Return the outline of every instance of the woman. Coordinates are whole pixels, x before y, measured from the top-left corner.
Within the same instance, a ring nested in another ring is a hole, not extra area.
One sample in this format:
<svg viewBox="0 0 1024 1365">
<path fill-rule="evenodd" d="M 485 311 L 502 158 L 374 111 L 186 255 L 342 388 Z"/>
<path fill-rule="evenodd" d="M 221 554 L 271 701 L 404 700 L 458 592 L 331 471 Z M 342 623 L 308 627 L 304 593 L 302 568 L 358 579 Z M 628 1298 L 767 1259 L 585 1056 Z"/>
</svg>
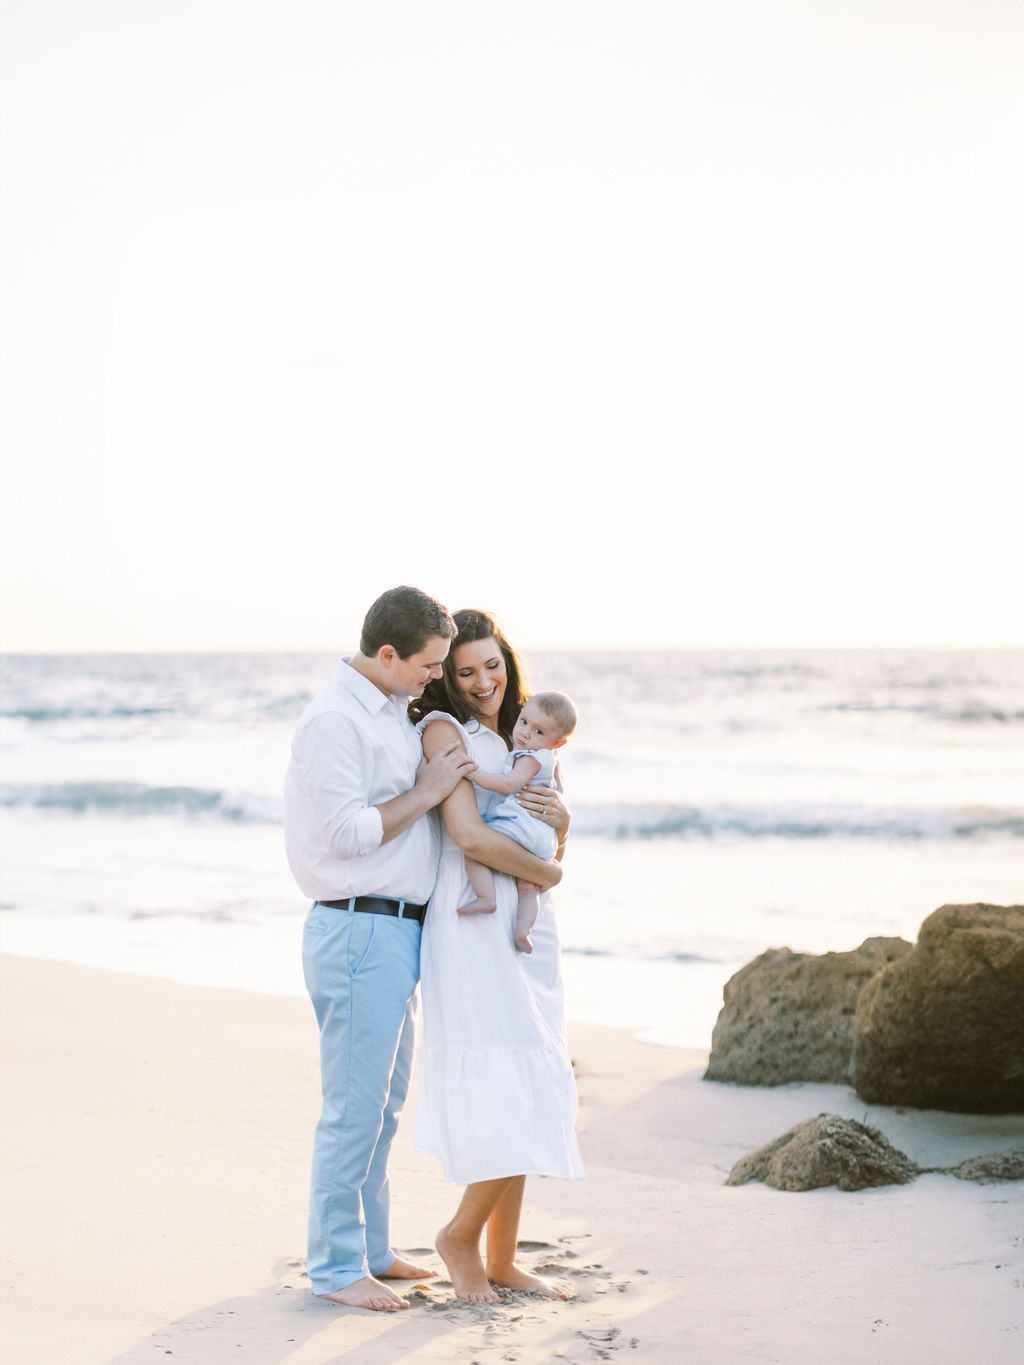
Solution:
<svg viewBox="0 0 1024 1365">
<path fill-rule="evenodd" d="M 557 934 L 547 896 L 543 897 L 530 955 L 515 952 L 513 936 L 517 898 L 514 876 L 519 874 L 548 888 L 556 883 L 561 872 L 485 826 L 478 811 L 488 796 L 463 780 L 440 808 L 444 825 L 439 875 L 425 920 L 421 949 L 423 1031 L 416 1147 L 440 1158 L 447 1180 L 467 1186 L 454 1218 L 438 1233 L 437 1248 L 447 1267 L 457 1296 L 477 1303 L 497 1300 L 492 1284 L 566 1299 L 568 1291 L 516 1266 L 515 1253 L 526 1174 L 576 1178 L 583 1175 L 574 1129 L 577 1094 L 566 1047 Z M 525 698 L 519 661 L 493 621 L 480 611 L 459 611 L 453 616 L 458 630 L 440 678 L 411 707 L 428 758 L 458 739 L 483 771 L 499 772 L 508 751 L 512 729 Z M 458 917 L 457 909 L 473 897 L 464 862 L 466 852 L 503 874 L 494 878 L 498 910 L 492 915 Z M 525 788 L 519 797 L 524 807 L 557 831 L 560 859 L 571 818 L 557 791 Z M 486 1227 L 486 1263 L 479 1243 Z"/>
</svg>

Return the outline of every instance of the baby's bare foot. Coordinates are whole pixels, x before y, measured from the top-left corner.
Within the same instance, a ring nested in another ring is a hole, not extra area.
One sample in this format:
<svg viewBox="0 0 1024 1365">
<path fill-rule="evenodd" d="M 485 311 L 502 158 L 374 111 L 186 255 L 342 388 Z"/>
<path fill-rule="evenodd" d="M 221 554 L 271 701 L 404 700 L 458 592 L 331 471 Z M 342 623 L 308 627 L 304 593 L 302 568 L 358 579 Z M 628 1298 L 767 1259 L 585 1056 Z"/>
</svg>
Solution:
<svg viewBox="0 0 1024 1365">
<path fill-rule="evenodd" d="M 477 1246 L 460 1242 L 442 1228 L 436 1239 L 436 1249 L 447 1267 L 456 1296 L 460 1299 L 475 1303 L 500 1301 L 500 1297 L 489 1284 Z"/>
<path fill-rule="evenodd" d="M 400 1257 L 396 1257 L 388 1269 L 377 1272 L 377 1278 L 422 1279 L 435 1277 L 437 1272 L 428 1268 L 416 1265 Z"/>
<path fill-rule="evenodd" d="M 532 953 L 532 942 L 528 933 L 517 934 L 515 940 L 517 950 L 524 953 L 528 954 Z"/>
<path fill-rule="evenodd" d="M 567 1300 L 573 1297 L 572 1291 L 565 1286 L 547 1280 L 540 1276 L 532 1274 L 514 1264 L 509 1267 L 491 1269 L 489 1266 L 487 1272 L 489 1280 L 500 1287 L 537 1293 L 549 1298 Z"/>
<path fill-rule="evenodd" d="M 490 898 L 478 897 L 472 901 L 459 908 L 457 914 L 467 916 L 481 914 L 493 914 L 496 910 L 496 901 Z"/>
<path fill-rule="evenodd" d="M 397 1311 L 410 1309 L 409 1302 L 373 1277 L 367 1276 L 333 1293 L 317 1296 L 342 1305 L 379 1311 Z"/>
</svg>

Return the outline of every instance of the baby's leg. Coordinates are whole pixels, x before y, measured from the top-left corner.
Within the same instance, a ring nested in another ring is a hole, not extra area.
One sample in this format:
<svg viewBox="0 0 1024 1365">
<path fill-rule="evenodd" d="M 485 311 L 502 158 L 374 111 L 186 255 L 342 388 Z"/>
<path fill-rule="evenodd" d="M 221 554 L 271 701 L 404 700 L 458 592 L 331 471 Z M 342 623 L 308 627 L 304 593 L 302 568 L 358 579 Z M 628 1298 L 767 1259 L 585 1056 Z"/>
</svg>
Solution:
<svg viewBox="0 0 1024 1365">
<path fill-rule="evenodd" d="M 539 912 L 539 896 L 541 888 L 537 885 L 517 878 L 518 901 L 516 921 L 515 939 L 517 950 L 527 953 L 532 953 L 532 943 L 529 935 L 536 922 Z"/>
<path fill-rule="evenodd" d="M 465 859 L 466 870 L 472 888 L 476 894 L 476 899 L 457 909 L 459 915 L 491 914 L 495 912 L 496 908 L 493 873 L 490 869 L 467 855 Z"/>
</svg>

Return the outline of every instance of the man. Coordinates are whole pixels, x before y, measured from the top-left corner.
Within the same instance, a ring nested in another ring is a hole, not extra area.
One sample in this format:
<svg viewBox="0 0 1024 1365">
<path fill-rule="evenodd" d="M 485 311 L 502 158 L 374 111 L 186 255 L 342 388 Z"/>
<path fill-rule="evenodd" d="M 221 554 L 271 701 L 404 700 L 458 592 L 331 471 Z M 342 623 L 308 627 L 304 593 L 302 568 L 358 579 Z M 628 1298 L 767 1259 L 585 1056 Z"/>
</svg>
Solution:
<svg viewBox="0 0 1024 1365">
<path fill-rule="evenodd" d="M 408 698 L 420 696 L 429 680 L 439 677 L 456 629 L 446 608 L 417 589 L 399 586 L 378 597 L 365 617 L 358 653 L 339 664 L 335 677 L 305 711 L 295 734 L 285 786 L 284 815 L 288 860 L 302 892 L 314 902 L 304 927 L 303 968 L 320 1027 L 323 1106 L 314 1145 L 307 1267 L 314 1293 L 346 1305 L 386 1311 L 409 1308 L 409 1303 L 378 1278 L 415 1279 L 433 1274 L 398 1257 L 389 1244 L 388 1152 L 409 1085 L 413 1047 L 413 999 L 419 972 L 419 942 L 424 911 L 436 877 L 438 846 L 432 822 L 422 818 L 477 767 L 454 743 L 423 765 L 419 738 L 406 713 Z"/>
</svg>

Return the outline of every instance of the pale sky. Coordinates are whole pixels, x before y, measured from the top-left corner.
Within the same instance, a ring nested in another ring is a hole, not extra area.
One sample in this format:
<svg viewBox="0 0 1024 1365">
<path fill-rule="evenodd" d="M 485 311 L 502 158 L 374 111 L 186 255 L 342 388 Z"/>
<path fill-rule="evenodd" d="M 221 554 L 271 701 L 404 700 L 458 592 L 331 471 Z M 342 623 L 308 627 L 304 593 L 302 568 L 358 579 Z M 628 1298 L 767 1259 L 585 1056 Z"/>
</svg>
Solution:
<svg viewBox="0 0 1024 1365">
<path fill-rule="evenodd" d="M 1024 5 L 1018 0 L 464 0 L 6 0 L 0 7 L 0 446 L 2 457 L 0 649 L 332 648 L 350 644 L 366 606 L 384 588 L 411 581 L 449 604 L 494 609 L 521 646 L 1024 643 L 1024 477 Z"/>
</svg>

